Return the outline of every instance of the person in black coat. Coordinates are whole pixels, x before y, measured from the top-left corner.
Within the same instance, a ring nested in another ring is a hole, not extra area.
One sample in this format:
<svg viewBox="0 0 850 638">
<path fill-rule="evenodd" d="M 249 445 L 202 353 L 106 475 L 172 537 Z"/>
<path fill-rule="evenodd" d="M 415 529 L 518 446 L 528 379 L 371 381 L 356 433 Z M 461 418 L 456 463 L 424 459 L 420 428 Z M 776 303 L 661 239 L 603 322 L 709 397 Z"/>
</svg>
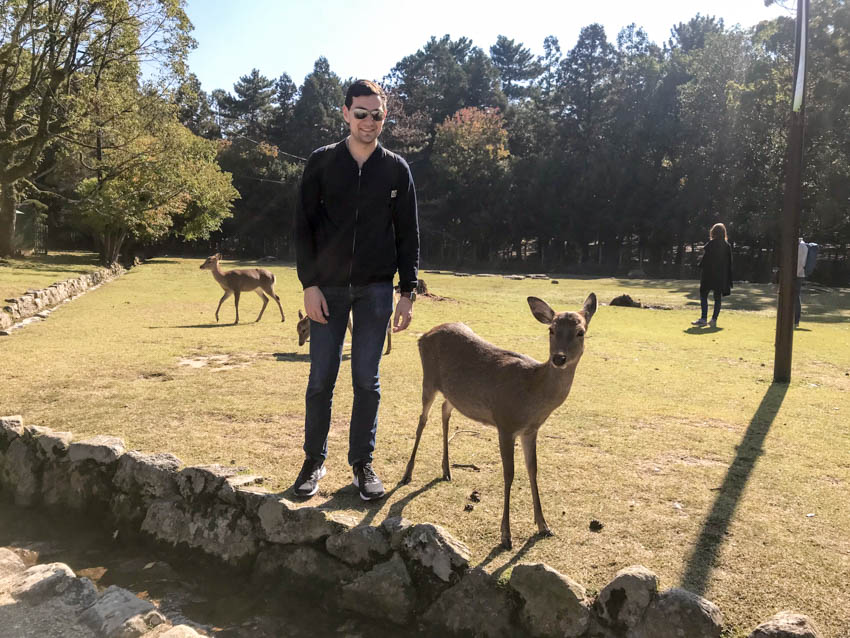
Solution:
<svg viewBox="0 0 850 638">
<path fill-rule="evenodd" d="M 730 295 L 732 286 L 732 252 L 727 240 L 726 227 L 721 223 L 717 223 L 710 229 L 710 240 L 704 247 L 704 252 L 699 264 L 701 271 L 700 287 L 701 317 L 691 325 L 716 327 L 716 323 L 720 312 L 722 296 Z M 708 294 L 713 291 L 714 297 L 714 308 L 711 320 L 707 321 L 708 301 Z"/>
</svg>

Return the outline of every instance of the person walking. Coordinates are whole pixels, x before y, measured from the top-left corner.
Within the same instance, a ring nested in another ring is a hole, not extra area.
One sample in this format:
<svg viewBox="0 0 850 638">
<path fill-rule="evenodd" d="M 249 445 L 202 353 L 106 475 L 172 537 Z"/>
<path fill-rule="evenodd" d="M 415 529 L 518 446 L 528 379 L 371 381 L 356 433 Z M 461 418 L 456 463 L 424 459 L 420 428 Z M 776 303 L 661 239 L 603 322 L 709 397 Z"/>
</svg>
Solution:
<svg viewBox="0 0 850 638">
<path fill-rule="evenodd" d="M 400 296 L 393 319 L 393 333 L 406 329 L 412 320 L 419 259 L 419 237 L 416 193 L 410 169 L 404 158 L 383 148 L 378 141 L 387 113 L 386 94 L 380 86 L 368 80 L 357 80 L 348 88 L 342 113 L 350 133 L 344 140 L 315 150 L 308 160 L 302 178 L 295 230 L 297 273 L 303 287 L 305 311 L 310 320 L 310 371 L 306 394 L 304 462 L 292 489 L 297 496 L 308 497 L 318 492 L 318 482 L 326 473 L 327 444 L 334 388 L 338 374 L 349 312 L 352 316 L 351 363 L 353 387 L 353 403 L 349 429 L 348 462 L 362 500 L 372 500 L 384 496 L 384 486 L 372 467 L 376 438 L 380 397 L 379 368 L 387 326 L 393 311 L 393 278 L 398 271 Z"/>
<path fill-rule="evenodd" d="M 712 226 L 710 230 L 710 240 L 704 247 L 703 256 L 699 264 L 701 269 L 700 288 L 701 317 L 691 324 L 697 326 L 709 326 L 715 329 L 722 304 L 722 296 L 730 295 L 732 286 L 732 251 L 727 239 L 726 227 L 721 222 Z M 711 321 L 707 321 L 708 303 L 708 293 L 713 291 L 714 305 Z"/>
<path fill-rule="evenodd" d="M 806 274 L 805 268 L 808 257 L 809 246 L 801 236 L 798 242 L 796 275 L 794 283 L 793 296 L 795 301 L 794 320 L 794 324 L 795 328 L 799 327 L 801 316 L 801 295 L 802 287 Z"/>
</svg>

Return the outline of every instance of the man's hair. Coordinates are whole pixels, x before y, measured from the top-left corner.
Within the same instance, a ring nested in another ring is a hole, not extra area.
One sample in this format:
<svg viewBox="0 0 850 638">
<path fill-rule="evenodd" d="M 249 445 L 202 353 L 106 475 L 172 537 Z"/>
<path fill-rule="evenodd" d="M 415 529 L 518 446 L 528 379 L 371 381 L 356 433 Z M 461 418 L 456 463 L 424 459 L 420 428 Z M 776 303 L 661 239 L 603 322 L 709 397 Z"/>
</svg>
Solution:
<svg viewBox="0 0 850 638">
<path fill-rule="evenodd" d="M 710 232 L 710 239 L 727 239 L 727 234 L 726 229 L 724 224 L 720 223 L 716 223 L 711 227 Z"/>
<path fill-rule="evenodd" d="M 376 83 L 372 81 L 364 79 L 359 79 L 350 85 L 347 91 L 345 99 L 345 106 L 350 109 L 354 98 L 357 97 L 372 95 L 377 95 L 381 100 L 383 108 L 386 108 L 387 98 L 385 91 Z"/>
</svg>

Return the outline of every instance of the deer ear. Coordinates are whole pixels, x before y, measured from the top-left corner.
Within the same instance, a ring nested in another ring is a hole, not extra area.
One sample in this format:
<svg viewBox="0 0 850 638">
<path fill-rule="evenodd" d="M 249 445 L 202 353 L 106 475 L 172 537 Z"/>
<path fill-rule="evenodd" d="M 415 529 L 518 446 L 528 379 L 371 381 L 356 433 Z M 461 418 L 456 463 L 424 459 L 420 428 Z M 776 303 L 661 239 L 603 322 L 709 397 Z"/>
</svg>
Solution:
<svg viewBox="0 0 850 638">
<path fill-rule="evenodd" d="M 303 315 L 300 309 L 298 311 L 298 315 L 299 319 L 303 319 Z"/>
<path fill-rule="evenodd" d="M 554 319 L 555 313 L 546 302 L 536 297 L 531 296 L 527 298 L 527 300 L 532 313 L 537 320 L 545 324 L 551 324 Z"/>
<path fill-rule="evenodd" d="M 592 317 L 595 313 L 597 309 L 597 299 L 595 293 L 591 292 L 584 303 L 583 309 L 581 311 L 585 318 L 586 325 L 587 323 L 588 325 Z"/>
</svg>

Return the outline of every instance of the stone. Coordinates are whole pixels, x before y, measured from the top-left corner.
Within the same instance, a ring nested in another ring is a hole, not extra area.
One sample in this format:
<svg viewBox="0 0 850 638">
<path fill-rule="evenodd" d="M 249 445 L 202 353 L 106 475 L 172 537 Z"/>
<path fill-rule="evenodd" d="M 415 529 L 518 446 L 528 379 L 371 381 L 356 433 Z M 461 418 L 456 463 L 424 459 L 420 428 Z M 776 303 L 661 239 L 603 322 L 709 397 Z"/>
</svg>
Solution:
<svg viewBox="0 0 850 638">
<path fill-rule="evenodd" d="M 41 494 L 41 463 L 37 458 L 33 449 L 26 443 L 24 438 L 18 437 L 11 442 L 6 450 L 0 466 L 0 485 L 13 493 L 15 505 L 29 507 L 35 505 L 39 502 Z"/>
<path fill-rule="evenodd" d="M 159 613 L 151 602 L 140 599 L 128 590 L 112 585 L 105 590 L 92 605 L 85 610 L 79 617 L 80 621 L 100 636 L 107 638 L 135 638 L 143 635 L 153 628 L 165 622 L 165 618 Z"/>
<path fill-rule="evenodd" d="M 238 475 L 226 478 L 222 484 L 218 492 L 218 498 L 224 502 L 233 505 L 237 505 L 241 504 L 243 495 L 239 492 L 252 491 L 243 489 L 249 487 L 256 486 L 264 482 L 264 477 L 256 475 Z"/>
<path fill-rule="evenodd" d="M 95 599 L 96 589 L 89 579 L 78 579 L 72 570 L 66 565 L 62 563 L 51 563 L 33 566 L 21 573 L 10 592 L 13 598 L 35 605 L 54 597 L 60 596 L 76 604 L 85 605 L 89 604 Z"/>
<path fill-rule="evenodd" d="M 674 588 L 661 593 L 650 605 L 640 625 L 629 633 L 629 638 L 680 638 L 684 636 L 691 638 L 720 638 L 722 632 L 723 620 L 720 610 L 711 602 L 697 595 L 682 589 Z"/>
<path fill-rule="evenodd" d="M 523 563 L 514 567 L 510 580 L 510 586 L 519 593 L 523 601 L 521 616 L 530 633 L 536 636 L 557 636 L 565 638 L 576 638 L 586 632 L 590 622 L 590 611 L 584 587 L 545 564 L 533 564 Z"/>
<path fill-rule="evenodd" d="M 26 570 L 26 566 L 24 562 L 17 554 L 6 548 L 0 546 L 0 580 L 20 573 Z"/>
<path fill-rule="evenodd" d="M 400 547 L 406 557 L 417 562 L 432 572 L 436 577 L 445 582 L 449 582 L 459 577 L 468 567 L 471 554 L 469 548 L 461 542 L 456 540 L 443 528 L 437 525 L 426 523 L 412 526 L 404 536 Z"/>
<path fill-rule="evenodd" d="M 343 532 L 356 526 L 357 522 L 353 517 L 317 508 L 305 507 L 296 509 L 292 502 L 282 499 L 266 499 L 258 509 L 258 517 L 265 540 L 281 544 L 307 544 L 323 540 L 329 536 Z"/>
<path fill-rule="evenodd" d="M 257 532 L 249 519 L 240 510 L 218 503 L 201 510 L 192 510 L 185 502 L 178 499 L 154 501 L 148 508 L 140 530 L 173 545 L 184 543 L 190 547 L 199 549 L 232 564 L 237 564 L 247 557 L 255 555 L 258 547 Z"/>
<path fill-rule="evenodd" d="M 310 546 L 270 546 L 258 555 L 254 565 L 253 576 L 255 580 L 278 582 L 282 581 L 301 590 L 321 590 L 325 592 L 342 584 L 354 580 L 360 572 L 346 565 L 340 561 Z"/>
<path fill-rule="evenodd" d="M 499 586 L 493 577 L 480 569 L 474 569 L 467 573 L 457 584 L 443 592 L 425 614 L 423 619 L 428 625 L 442 629 L 441 635 L 472 635 L 484 638 L 510 638 L 519 634 L 512 622 L 513 603 L 505 589 Z"/>
<path fill-rule="evenodd" d="M 214 496 L 221 488 L 226 479 L 236 474 L 236 469 L 216 464 L 198 466 L 190 466 L 183 469 L 178 473 L 177 480 L 179 492 L 185 500 L 191 500 L 203 495 Z"/>
<path fill-rule="evenodd" d="M 171 454 L 146 454 L 136 451 L 128 451 L 119 460 L 112 484 L 124 493 L 138 496 L 147 503 L 157 499 L 164 499 L 178 495 L 177 478 L 177 472 L 182 463 L 177 457 Z"/>
<path fill-rule="evenodd" d="M 351 583 L 343 585 L 340 602 L 341 607 L 372 618 L 385 619 L 397 624 L 404 624 L 409 620 L 413 611 L 416 592 L 404 561 L 398 553 L 394 553 L 390 560 L 377 565 Z"/>
<path fill-rule="evenodd" d="M 73 439 L 73 434 L 69 432 L 62 432 L 54 431 L 48 428 L 39 428 L 36 430 L 34 426 L 29 426 L 33 428 L 34 437 L 42 454 L 47 458 L 53 460 L 65 457 L 69 450 L 70 445 Z"/>
<path fill-rule="evenodd" d="M 186 625 L 177 625 L 159 634 L 158 638 L 201 638 L 201 635 L 197 633 L 194 629 Z"/>
<path fill-rule="evenodd" d="M 598 596 L 594 604 L 594 609 L 598 617 L 607 625 L 620 631 L 625 631 L 636 627 L 639 623 L 648 607 L 658 592 L 656 575 L 649 570 L 642 566 L 632 566 L 620 570 L 609 584 L 605 586 Z"/>
<path fill-rule="evenodd" d="M 102 435 L 98 435 L 87 439 L 70 444 L 69 455 L 71 462 L 76 463 L 80 463 L 84 461 L 92 461 L 100 465 L 108 465 L 117 461 L 120 456 L 125 452 L 125 448 L 123 440 L 117 437 Z"/>
<path fill-rule="evenodd" d="M 8 416 L 0 417 L 0 452 L 5 451 L 11 442 L 24 435 L 24 430 L 22 416 Z"/>
<path fill-rule="evenodd" d="M 761 624 L 750 634 L 748 638 L 821 638 L 821 634 L 807 616 L 789 611 L 782 611 L 775 615 L 768 621 Z"/>
<path fill-rule="evenodd" d="M 404 535 L 414 524 L 409 520 L 399 516 L 385 518 L 381 525 L 389 537 L 389 542 L 392 549 L 396 550 L 400 548 Z"/>
<path fill-rule="evenodd" d="M 327 538 L 326 545 L 327 551 L 332 555 L 351 565 L 365 566 L 374 564 L 378 560 L 388 555 L 391 549 L 382 529 L 377 527 L 367 526 L 361 526 L 341 533 L 332 535 Z"/>
</svg>

